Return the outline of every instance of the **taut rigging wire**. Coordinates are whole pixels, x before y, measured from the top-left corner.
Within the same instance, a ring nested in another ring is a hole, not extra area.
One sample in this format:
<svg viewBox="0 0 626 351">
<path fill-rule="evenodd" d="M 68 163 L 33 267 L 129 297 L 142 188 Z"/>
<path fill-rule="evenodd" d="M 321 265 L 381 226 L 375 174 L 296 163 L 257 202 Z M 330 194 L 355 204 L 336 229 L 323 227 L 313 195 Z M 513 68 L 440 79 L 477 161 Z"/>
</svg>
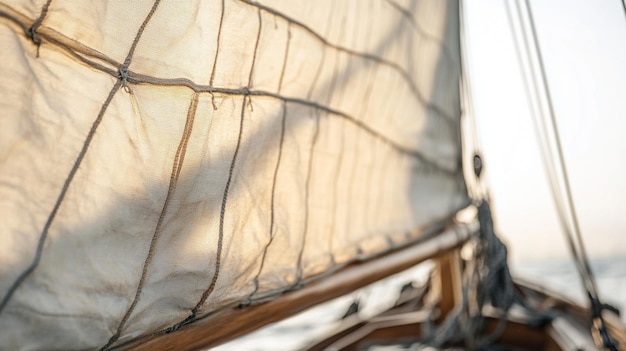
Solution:
<svg viewBox="0 0 626 351">
<path fill-rule="evenodd" d="M 595 290 L 590 285 L 587 276 L 586 270 L 582 265 L 582 259 L 579 254 L 572 236 L 571 230 L 567 220 L 567 216 L 566 209 L 562 200 L 563 196 L 561 189 L 559 185 L 558 176 L 553 155 L 550 151 L 549 137 L 547 133 L 547 127 L 543 111 L 543 106 L 536 77 L 532 72 L 532 58 L 530 54 L 530 46 L 526 34 L 519 4 L 517 4 L 518 16 L 522 29 L 521 34 L 523 38 L 524 46 L 527 57 L 530 72 L 527 71 L 523 60 L 519 42 L 516 34 L 513 22 L 513 14 L 508 1 L 505 2 L 511 34 L 513 38 L 516 53 L 520 68 L 525 91 L 532 116 L 533 125 L 538 141 L 543 163 L 549 183 L 551 192 L 558 218 L 567 242 L 574 257 L 574 262 L 585 286 L 585 290 L 589 292 Z M 530 86 L 528 76 L 531 77 L 535 101 L 532 99 Z M 536 101 L 536 105 L 532 102 Z"/>
<path fill-rule="evenodd" d="M 523 77 L 524 85 L 529 102 L 535 129 L 541 149 L 543 163 L 546 170 L 551 190 L 561 225 L 591 304 L 593 318 L 602 339 L 603 346 L 611 350 L 617 350 L 607 331 L 602 314 L 602 305 L 599 299 L 598 291 L 582 237 L 563 153 L 558 129 L 544 65 L 539 45 L 531 7 L 528 1 L 525 2 L 528 21 L 532 36 L 536 58 L 539 68 L 540 79 L 542 83 L 549 114 L 558 165 L 563 181 L 565 201 L 558 180 L 557 166 L 551 151 L 547 125 L 532 58 L 531 51 L 519 2 L 515 1 L 523 39 L 528 61 L 529 73 L 525 70 L 519 46 L 513 25 L 513 18 L 509 3 L 505 2 L 512 36 L 514 40 L 517 57 Z M 538 107 L 539 116 L 534 115 L 534 106 L 531 102 L 530 91 L 527 79 L 527 74 L 532 78 L 533 86 Z M 541 128 L 535 119 L 539 119 L 542 123 Z M 572 225 L 570 228 L 567 217 L 568 215 Z"/>
</svg>

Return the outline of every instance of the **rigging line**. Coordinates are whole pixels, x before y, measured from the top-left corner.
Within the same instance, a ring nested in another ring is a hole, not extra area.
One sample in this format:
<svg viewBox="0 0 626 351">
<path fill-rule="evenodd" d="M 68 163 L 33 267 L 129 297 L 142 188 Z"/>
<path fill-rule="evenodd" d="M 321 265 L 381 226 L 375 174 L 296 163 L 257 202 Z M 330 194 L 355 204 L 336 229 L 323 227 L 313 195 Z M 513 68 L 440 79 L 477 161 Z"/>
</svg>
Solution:
<svg viewBox="0 0 626 351">
<path fill-rule="evenodd" d="M 259 268 L 254 278 L 254 290 L 249 295 L 245 302 L 244 302 L 239 306 L 244 307 L 250 305 L 254 296 L 260 288 L 259 281 L 265 262 L 268 250 L 274 238 L 274 220 L 275 196 L 276 180 L 282 155 L 286 122 L 287 107 L 285 102 L 282 103 L 283 107 L 280 138 L 278 151 L 278 155 L 273 177 L 271 194 L 269 239 L 263 250 Z M 285 72 L 287 67 L 291 38 L 291 30 L 290 23 L 288 23 L 286 33 L 287 32 L 285 50 L 283 60 L 277 91 L 277 94 L 281 92 Z"/>
<path fill-rule="evenodd" d="M 303 273 L 302 262 L 306 245 L 306 240 L 308 236 L 310 218 L 310 214 L 309 212 L 311 207 L 310 200 L 311 187 L 312 169 L 314 164 L 315 154 L 315 148 L 317 144 L 319 135 L 319 122 L 320 120 L 318 111 L 316 111 L 314 118 L 314 131 L 309 151 L 309 156 L 308 165 L 305 182 L 304 211 L 304 216 L 303 233 L 301 242 L 301 246 L 297 261 L 297 277 L 294 286 L 295 287 L 299 286 L 302 282 Z"/>
<path fill-rule="evenodd" d="M 427 101 L 417 87 L 412 78 L 405 69 L 396 63 L 375 55 L 356 51 L 330 42 L 318 33 L 303 23 L 280 12 L 272 8 L 251 0 L 237 0 L 239 1 L 274 15 L 283 19 L 302 29 L 310 34 L 325 45 L 340 52 L 350 55 L 373 61 L 390 68 L 396 71 L 403 79 L 408 86 L 415 97 L 422 105 L 436 113 L 450 123 L 454 123 L 455 119 L 444 111 L 439 107 Z"/>
<path fill-rule="evenodd" d="M 587 293 L 590 300 L 593 326 L 592 331 L 596 344 L 612 351 L 617 349 L 606 326 L 602 313 L 603 306 L 599 298 L 598 292 L 593 273 L 590 267 L 588 258 L 582 237 L 569 181 L 567 170 L 560 141 L 560 137 L 548 84 L 547 78 L 536 31 L 534 20 L 530 3 L 526 0 L 525 3 L 537 58 L 540 69 L 541 77 L 550 115 L 552 130 L 557 150 L 557 157 L 563 178 L 570 217 L 573 223 L 575 236 L 578 242 L 580 253 L 580 264 L 586 271 L 586 276 L 582 274 L 583 283 L 587 285 Z M 576 260 L 576 249 L 573 245 L 571 233 L 568 233 L 568 241 L 572 242 L 570 245 Z M 519 4 L 516 5 L 521 15 L 521 10 Z M 597 335 L 598 340 L 595 340 Z"/>
<path fill-rule="evenodd" d="M 243 95 L 237 141 L 230 165 L 229 172 L 222 199 L 219 224 L 218 242 L 216 252 L 215 270 L 209 286 L 203 293 L 200 299 L 191 312 L 191 314 L 181 325 L 194 319 L 202 306 L 215 289 L 220 272 L 223 245 L 224 229 L 224 223 L 228 196 L 234 173 L 236 163 L 242 140 L 246 106 L 246 102 L 250 103 L 251 99 L 249 94 Z M 261 11 L 258 9 L 258 29 L 253 53 L 252 57 L 252 61 L 248 77 L 248 86 L 244 89 L 248 91 L 252 84 L 252 79 L 255 67 L 255 63 L 257 59 L 258 49 L 263 26 Z"/>
<path fill-rule="evenodd" d="M 36 32 L 38 28 L 42 23 L 46 16 L 48 12 L 50 4 L 51 4 L 52 0 L 47 0 L 45 4 L 42 7 L 40 14 L 33 23 L 30 29 L 32 33 Z"/>
<path fill-rule="evenodd" d="M 570 214 L 573 224 L 574 233 L 578 241 L 580 253 L 583 260 L 583 264 L 589 277 L 592 288 L 597 299 L 597 290 L 594 277 L 589 265 L 589 261 L 580 228 L 576 210 L 574 203 L 568 174 L 561 145 L 560 136 L 553 106 L 542 56 L 539 45 L 531 7 L 529 1 L 525 0 L 525 4 L 528 12 L 530 27 L 537 56 L 542 80 L 548 106 L 550 121 L 553 129 L 553 133 L 557 150 L 557 160 L 562 171 L 566 198 L 570 210 Z"/>
<path fill-rule="evenodd" d="M 580 255 L 573 240 L 571 230 L 566 218 L 567 216 L 563 200 L 563 195 L 559 185 L 557 173 L 554 167 L 555 162 L 549 146 L 549 139 L 541 105 L 541 99 L 539 95 L 539 88 L 536 77 L 531 74 L 535 96 L 538 105 L 537 110 L 531 100 L 530 88 L 526 74 L 522 74 L 526 94 L 533 118 L 533 124 L 541 152 L 542 160 L 550 186 L 550 190 L 559 219 L 559 222 L 567 243 L 574 257 L 574 263 L 581 277 L 582 283 L 587 293 L 594 290 L 589 284 L 586 270 L 582 265 Z M 513 15 L 508 1 L 505 3 L 509 20 L 510 29 L 514 42 L 518 61 L 520 65 L 520 69 L 525 72 L 518 41 L 513 26 Z M 529 69 L 532 70 L 532 59 L 530 55 L 530 45 L 526 33 L 519 3 L 516 2 L 518 18 L 522 28 L 521 32 L 524 42 L 528 59 Z M 541 128 L 538 120 L 543 121 L 543 128 Z M 542 116 L 537 116 L 535 112 Z"/>
<path fill-rule="evenodd" d="M 339 182 L 341 171 L 344 165 L 345 141 L 345 126 L 342 122 L 337 127 L 340 139 L 339 146 L 337 152 L 337 165 L 334 171 L 333 180 L 331 211 L 331 229 L 329 229 L 329 236 L 335 238 L 337 233 L 337 211 L 339 199 Z M 340 56 L 338 52 L 335 52 L 335 57 L 334 66 L 335 72 L 333 82 L 329 92 L 327 104 L 330 106 L 334 98 L 337 95 L 342 94 L 336 99 L 342 102 L 344 90 L 340 90 L 339 93 L 335 95 L 336 81 L 338 77 Z M 345 26 L 347 18 L 346 13 L 343 12 L 340 31 L 338 38 L 339 42 L 346 38 L 345 31 Z M 334 253 L 332 257 L 334 258 Z"/>
<path fill-rule="evenodd" d="M 269 239 L 263 250 L 261 262 L 258 272 L 254 279 L 254 283 L 255 287 L 244 303 L 241 304 L 240 307 L 245 307 L 251 304 L 253 298 L 260 288 L 260 276 L 263 270 L 265 263 L 267 252 L 274 239 L 275 235 L 274 227 L 275 221 L 275 197 L 278 174 L 282 158 L 282 153 L 284 141 L 286 125 L 287 107 L 286 102 L 283 102 L 283 109 L 281 121 L 281 125 L 279 142 L 278 153 L 273 175 L 271 191 L 270 212 Z"/>
<path fill-rule="evenodd" d="M 79 168 L 85 156 L 93 138 L 113 97 L 122 85 L 121 80 L 117 80 L 115 84 L 110 91 L 101 108 L 89 131 L 81 149 L 64 183 L 60 193 L 52 210 L 49 215 L 40 235 L 36 251 L 33 260 L 26 270 L 22 272 L 10 287 L 0 303 L 0 316 L 14 293 L 21 284 L 37 267 L 41 259 L 44 244 L 46 240 L 51 225 L 64 199 L 72 181 Z"/>
<path fill-rule="evenodd" d="M 353 214 L 355 201 L 354 200 L 354 189 L 356 184 L 355 177 L 360 172 L 358 172 L 360 157 L 360 153 L 359 153 L 361 142 L 361 132 L 357 130 L 354 140 L 354 150 L 352 159 L 354 160 L 350 169 L 348 177 L 347 196 L 348 202 L 346 208 L 346 217 L 349 218 L 354 219 Z M 371 81 L 372 79 L 370 72 L 370 70 L 367 70 L 365 82 L 366 88 L 362 105 L 358 116 L 364 117 L 368 107 L 373 85 Z M 346 223 L 345 233 L 350 233 L 353 221 L 349 219 Z M 368 208 L 363 204 L 360 205 L 364 208 Z M 375 78 L 376 71 L 373 72 L 375 82 Z M 366 187 L 368 184 L 366 181 L 365 183 Z M 375 189 L 371 187 L 368 189 Z M 371 172 L 367 173 L 371 175 Z M 367 216 L 363 217 L 367 219 Z"/>
<path fill-rule="evenodd" d="M 149 12 L 140 26 L 136 35 L 132 43 L 129 51 L 124 61 L 123 66 L 127 67 L 130 66 L 132 58 L 142 35 L 147 25 L 156 11 L 157 8 L 161 0 L 155 0 Z"/>
<path fill-rule="evenodd" d="M 310 180 L 311 176 L 311 168 L 313 164 L 313 148 L 317 142 L 319 131 L 319 113 L 316 113 L 315 129 L 311 145 L 310 154 L 305 185 L 305 213 L 303 234 L 297 260 L 297 271 L 296 280 L 292 287 L 295 288 L 301 286 L 303 274 L 302 261 L 306 247 L 306 241 L 308 232 Z M 340 149 L 338 153 L 338 167 L 334 177 L 333 198 L 332 208 L 331 212 L 332 216 L 331 223 L 333 223 L 333 232 L 335 224 L 337 197 L 337 187 L 339 170 L 342 164 L 344 149 L 344 130 L 342 129 L 340 133 L 341 137 Z M 335 96 L 340 102 L 343 98 L 337 96 L 344 91 L 335 92 L 340 75 L 338 74 L 340 53 L 336 51 L 333 67 L 334 75 L 328 90 L 327 103 L 330 106 Z M 339 40 L 343 40 L 345 36 L 345 30 L 346 16 L 344 15 L 341 21 Z M 332 23 L 329 18 L 329 24 L 326 30 L 330 30 L 330 24 Z"/>
<path fill-rule="evenodd" d="M 190 103 L 184 128 L 173 162 L 167 193 L 152 235 L 148 251 L 142 267 L 142 272 L 132 301 L 119 323 L 115 333 L 110 338 L 106 344 L 100 350 L 105 350 L 118 340 L 122 332 L 125 325 L 132 314 L 139 300 L 146 282 L 149 267 L 155 254 L 157 243 L 161 233 L 161 227 L 165 218 L 169 204 L 174 194 L 180 173 L 183 165 L 187 147 L 193 128 L 194 120 L 198 103 L 198 94 L 194 93 Z"/>
<path fill-rule="evenodd" d="M 178 325 L 181 326 L 194 319 L 202 306 L 215 289 L 220 272 L 223 247 L 224 228 L 224 224 L 228 195 L 234 172 L 236 162 L 242 138 L 245 113 L 246 107 L 246 102 L 251 98 L 248 96 L 244 96 L 242 100 L 240 121 L 237 142 L 229 170 L 229 175 L 224 190 L 221 206 L 219 226 L 218 240 L 215 257 L 215 270 L 209 286 L 203 293 L 200 299 L 191 311 L 191 315 Z"/>
<path fill-rule="evenodd" d="M 525 66 L 522 59 L 520 45 L 513 24 L 513 14 L 508 1 L 505 1 L 505 5 L 509 19 L 509 27 L 514 43 L 516 53 L 522 76 L 525 91 L 531 111 L 533 124 L 541 152 L 542 162 L 550 185 L 550 189 L 559 220 L 568 245 L 574 257 L 574 262 L 579 273 L 584 287 L 588 293 L 592 289 L 589 285 L 584 267 L 581 264 L 581 259 L 572 238 L 571 231 L 566 219 L 566 213 L 563 202 L 563 196 L 559 185 L 558 178 L 554 165 L 555 163 L 552 154 L 549 149 L 549 138 L 547 134 L 547 126 L 545 126 L 545 118 L 540 118 L 537 114 L 543 115 L 543 111 L 541 101 L 539 94 L 539 88 L 533 73 L 527 73 L 532 79 L 536 101 L 538 106 L 536 109 L 531 98 L 531 93 Z M 530 48 L 526 34 L 519 4 L 517 2 L 518 18 L 522 27 L 521 33 L 523 37 L 528 59 L 529 68 L 532 72 L 532 60 L 530 56 Z M 544 122 L 543 129 L 538 121 L 540 121 Z"/>
<path fill-rule="evenodd" d="M 320 120 L 319 111 L 315 110 L 314 113 L 314 130 L 313 135 L 309 149 L 309 156 L 305 181 L 304 193 L 304 215 L 301 245 L 297 259 L 297 267 L 296 280 L 293 286 L 295 288 L 301 284 L 303 273 L 302 262 L 309 230 L 310 212 L 311 204 L 310 206 L 310 201 L 312 170 L 314 163 L 315 153 L 315 149 L 318 141 Z M 333 86 L 329 91 L 334 91 L 334 83 Z"/>
</svg>

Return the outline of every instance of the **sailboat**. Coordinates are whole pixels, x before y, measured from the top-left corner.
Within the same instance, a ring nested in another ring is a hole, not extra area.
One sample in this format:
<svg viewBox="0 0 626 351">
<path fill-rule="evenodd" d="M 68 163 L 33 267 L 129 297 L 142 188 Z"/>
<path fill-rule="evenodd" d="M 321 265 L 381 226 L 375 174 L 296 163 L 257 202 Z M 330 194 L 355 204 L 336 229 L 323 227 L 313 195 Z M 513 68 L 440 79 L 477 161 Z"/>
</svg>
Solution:
<svg viewBox="0 0 626 351">
<path fill-rule="evenodd" d="M 335 331 L 311 344 L 309 349 L 353 349 L 392 343 L 413 347 L 449 347 L 565 350 L 624 347 L 626 335 L 615 313 L 595 299 L 591 311 L 535 287 L 512 280 L 506 264 L 506 248 L 495 235 L 487 194 L 480 183 L 482 160 L 461 129 L 469 94 L 462 55 L 460 8 L 458 1 L 269 1 L 237 0 L 187 1 L 148 0 L 80 2 L 0 0 L 1 115 L 0 144 L 0 348 L 10 350 L 193 350 L 210 348 L 433 258 L 436 271 L 425 288 L 406 287 L 394 307 L 366 320 L 350 312 Z"/>
</svg>

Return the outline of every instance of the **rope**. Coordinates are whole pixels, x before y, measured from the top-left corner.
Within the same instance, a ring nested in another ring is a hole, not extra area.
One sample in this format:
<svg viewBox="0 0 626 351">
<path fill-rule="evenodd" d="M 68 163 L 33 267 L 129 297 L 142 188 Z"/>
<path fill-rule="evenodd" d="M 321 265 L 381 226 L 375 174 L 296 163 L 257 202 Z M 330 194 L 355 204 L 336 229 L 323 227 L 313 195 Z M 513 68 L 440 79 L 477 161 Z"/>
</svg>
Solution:
<svg viewBox="0 0 626 351">
<path fill-rule="evenodd" d="M 480 231 L 475 243 L 474 259 L 465 264 L 463 275 L 462 302 L 446 319 L 439 328 L 431 328 L 432 332 L 425 339 L 422 344 L 436 347 L 463 342 L 468 349 L 483 349 L 498 339 L 502 334 L 506 325 L 508 312 L 512 305 L 520 300 L 515 294 L 514 286 L 507 263 L 507 257 L 508 253 L 505 245 L 499 240 L 494 231 L 490 207 L 488 201 L 482 201 L 478 208 L 478 217 L 480 224 Z M 499 311 L 499 321 L 495 330 L 489 334 L 484 334 L 485 320 L 482 314 L 483 308 L 489 304 Z"/>
<path fill-rule="evenodd" d="M 575 254 L 575 265 L 581 276 L 586 274 L 580 263 L 577 252 L 575 248 L 575 244 L 571 239 L 570 230 L 566 218 L 566 211 L 562 201 L 558 200 L 563 198 L 558 182 L 558 177 L 556 169 L 554 167 L 554 159 L 552 153 L 548 151 L 549 147 L 549 137 L 547 133 L 547 127 L 545 123 L 545 118 L 539 117 L 543 112 L 538 84 L 534 75 L 527 73 L 524 66 L 518 41 L 513 26 L 513 16 L 508 2 L 505 2 L 511 31 L 516 50 L 517 57 L 522 73 L 524 86 L 528 102 L 531 108 L 531 114 L 535 131 L 541 152 L 542 161 L 550 186 L 551 193 L 560 223 L 570 249 Z M 527 76 L 530 75 L 532 79 L 534 96 L 538 106 L 536 110 L 531 97 L 531 92 Z M 529 48 L 528 39 L 523 30 L 522 33 L 527 55 L 529 52 Z M 529 66 L 532 60 L 529 54 L 528 58 Z M 520 16 L 520 25 L 523 25 L 522 21 Z M 587 282 L 584 278 L 582 282 Z M 587 291 L 590 288 L 586 287 Z"/>
<path fill-rule="evenodd" d="M 533 125 L 539 142 L 544 166 L 550 186 L 552 195 L 563 232 L 591 304 L 592 316 L 594 326 L 601 337 L 603 346 L 610 350 L 617 350 L 607 330 L 602 315 L 603 306 L 598 297 L 598 291 L 582 237 L 565 162 L 553 105 L 541 52 L 539 45 L 531 7 L 528 1 L 525 2 L 526 10 L 539 69 L 540 78 L 545 95 L 553 139 L 556 147 L 556 163 L 550 148 L 550 143 L 546 121 L 539 93 L 539 85 L 535 76 L 529 41 L 527 35 L 520 5 L 516 1 L 516 5 L 526 52 L 528 57 L 529 73 L 532 79 L 535 96 L 538 106 L 539 118 L 535 114 L 535 110 L 530 98 L 530 92 L 519 46 L 513 26 L 513 16 L 508 2 L 506 2 L 507 15 L 509 16 L 510 29 L 514 40 L 518 60 L 522 73 L 526 92 L 533 116 Z M 561 191 L 558 174 L 559 169 L 563 179 L 564 195 Z M 541 128 L 535 119 L 541 119 Z"/>
<path fill-rule="evenodd" d="M 441 325 L 435 328 L 430 321 L 424 328 L 426 337 L 413 347 L 420 349 L 427 347 L 443 347 L 450 344 L 463 343 L 468 350 L 481 350 L 488 349 L 504 332 L 507 322 L 508 312 L 513 305 L 517 305 L 523 308 L 529 317 L 528 324 L 534 326 L 541 326 L 551 321 L 553 317 L 552 311 L 540 312 L 529 306 L 514 288 L 514 284 L 507 263 L 508 252 L 506 247 L 495 233 L 489 201 L 484 200 L 478 207 L 478 218 L 480 225 L 480 233 L 473 243 L 475 247 L 473 259 L 465 262 L 462 274 L 462 302 L 454 311 L 449 314 Z M 486 320 L 482 313 L 485 306 L 493 306 L 498 312 L 498 324 L 492 333 L 485 334 Z"/>
</svg>

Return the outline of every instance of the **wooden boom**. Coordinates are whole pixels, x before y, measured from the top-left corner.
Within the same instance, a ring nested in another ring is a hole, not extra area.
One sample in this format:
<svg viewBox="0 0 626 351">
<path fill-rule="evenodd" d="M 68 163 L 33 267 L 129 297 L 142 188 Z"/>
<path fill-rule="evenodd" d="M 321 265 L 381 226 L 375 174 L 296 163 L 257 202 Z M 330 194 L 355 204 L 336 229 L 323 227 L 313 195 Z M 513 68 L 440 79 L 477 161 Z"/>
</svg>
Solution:
<svg viewBox="0 0 626 351">
<path fill-rule="evenodd" d="M 251 332 L 264 326 L 281 320 L 319 304 L 341 296 L 393 274 L 409 268 L 425 260 L 457 248 L 478 231 L 478 223 L 467 225 L 453 224 L 439 234 L 431 236 L 413 245 L 400 248 L 370 260 L 353 263 L 321 279 L 316 280 L 300 289 L 288 292 L 272 301 L 243 308 L 232 307 L 218 311 L 169 334 L 154 335 L 138 340 L 131 345 L 123 344 L 116 347 L 132 350 L 199 350 L 213 347 Z"/>
</svg>

